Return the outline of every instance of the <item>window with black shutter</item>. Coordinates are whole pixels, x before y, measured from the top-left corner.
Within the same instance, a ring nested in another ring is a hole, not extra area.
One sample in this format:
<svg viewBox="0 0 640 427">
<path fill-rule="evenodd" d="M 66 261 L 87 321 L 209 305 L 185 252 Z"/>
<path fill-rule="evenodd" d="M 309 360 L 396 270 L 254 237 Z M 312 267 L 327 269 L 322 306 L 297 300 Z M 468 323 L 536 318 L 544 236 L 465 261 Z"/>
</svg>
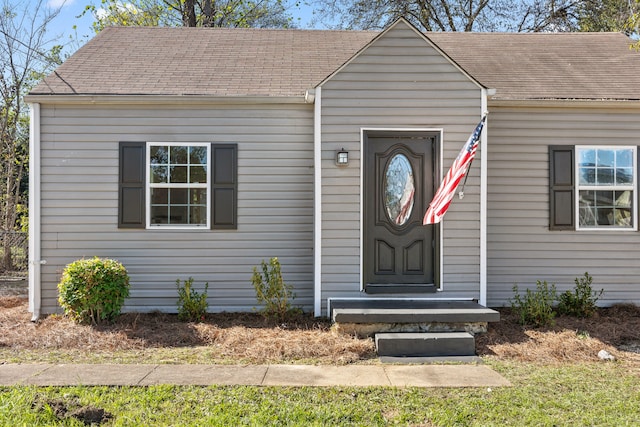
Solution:
<svg viewBox="0 0 640 427">
<path fill-rule="evenodd" d="M 121 142 L 119 153 L 119 214 L 118 227 L 123 228 L 180 229 L 190 228 L 237 229 L 237 144 L 177 143 Z"/>
<path fill-rule="evenodd" d="M 577 146 L 549 146 L 549 177 L 550 193 L 549 206 L 550 210 L 549 219 L 551 230 L 637 230 L 637 163 L 638 149 L 634 146 Z"/>
</svg>

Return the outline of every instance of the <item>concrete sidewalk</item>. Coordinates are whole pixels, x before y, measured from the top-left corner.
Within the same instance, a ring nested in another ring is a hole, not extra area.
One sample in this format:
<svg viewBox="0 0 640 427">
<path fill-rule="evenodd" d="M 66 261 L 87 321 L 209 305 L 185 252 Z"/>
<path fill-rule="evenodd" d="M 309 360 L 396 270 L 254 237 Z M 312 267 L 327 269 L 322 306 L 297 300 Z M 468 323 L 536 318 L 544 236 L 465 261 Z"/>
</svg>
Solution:
<svg viewBox="0 0 640 427">
<path fill-rule="evenodd" d="M 356 387 L 375 386 L 404 387 L 489 387 L 510 386 L 509 382 L 490 368 L 479 365 L 357 365 L 335 366 L 295 365 L 146 365 L 76 364 L 0 364 L 0 385 L 71 386 L 75 385 L 96 386 L 146 386 L 163 384 L 208 386 L 213 385 L 292 386 L 352 386 Z"/>
</svg>

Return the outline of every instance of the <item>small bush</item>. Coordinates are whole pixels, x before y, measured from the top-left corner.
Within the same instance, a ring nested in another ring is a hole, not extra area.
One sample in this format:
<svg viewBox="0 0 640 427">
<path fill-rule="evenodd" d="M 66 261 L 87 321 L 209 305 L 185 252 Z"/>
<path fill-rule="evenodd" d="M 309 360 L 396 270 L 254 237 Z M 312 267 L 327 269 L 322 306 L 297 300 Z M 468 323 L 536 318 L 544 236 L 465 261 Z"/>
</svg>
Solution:
<svg viewBox="0 0 640 427">
<path fill-rule="evenodd" d="M 294 311 L 291 306 L 291 300 L 295 299 L 295 295 L 292 291 L 292 286 L 286 284 L 282 277 L 280 263 L 276 257 L 270 259 L 269 265 L 263 260 L 261 263 L 262 274 L 255 266 L 253 270 L 252 283 L 255 289 L 257 301 L 265 306 L 262 312 L 268 317 L 272 317 L 282 321 Z"/>
<path fill-rule="evenodd" d="M 61 281 L 58 285 L 59 296 L 58 300 L 65 313 L 75 321 L 81 323 L 97 323 L 101 321 L 112 321 L 120 312 L 125 300 L 129 295 L 129 277 L 125 268 L 117 260 L 95 258 L 88 260 L 78 260 L 67 265 L 63 272 Z"/>
<path fill-rule="evenodd" d="M 176 280 L 176 286 L 178 290 L 178 300 L 177 304 L 178 310 L 178 319 L 183 321 L 200 322 L 204 320 L 208 307 L 207 297 L 208 285 L 208 281 L 204 287 L 204 292 L 201 294 L 196 291 L 192 288 L 194 278 L 189 277 L 182 286 L 179 279 Z"/>
<path fill-rule="evenodd" d="M 520 323 L 524 325 L 531 325 L 537 327 L 551 326 L 554 322 L 555 313 L 553 307 L 557 297 L 555 285 L 548 285 L 546 281 L 541 282 L 537 280 L 537 291 L 532 291 L 527 288 L 523 297 L 520 296 L 517 285 L 514 285 L 513 290 L 515 294 L 514 298 L 510 301 L 514 312 L 518 314 Z"/>
<path fill-rule="evenodd" d="M 596 311 L 596 303 L 603 292 L 603 288 L 599 292 L 592 289 L 592 278 L 586 271 L 583 277 L 576 278 L 573 292 L 568 290 L 560 295 L 559 299 L 558 312 L 562 314 L 580 317 L 591 317 Z"/>
</svg>

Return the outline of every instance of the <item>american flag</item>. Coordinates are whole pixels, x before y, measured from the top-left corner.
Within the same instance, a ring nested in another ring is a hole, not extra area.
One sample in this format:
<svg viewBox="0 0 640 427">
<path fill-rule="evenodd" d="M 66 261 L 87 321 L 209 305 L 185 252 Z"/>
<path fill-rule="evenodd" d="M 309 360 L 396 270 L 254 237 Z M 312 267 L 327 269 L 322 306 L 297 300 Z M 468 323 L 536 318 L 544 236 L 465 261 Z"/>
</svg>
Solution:
<svg viewBox="0 0 640 427">
<path fill-rule="evenodd" d="M 476 153 L 481 133 L 486 119 L 486 114 L 482 118 L 456 158 L 433 198 L 425 215 L 423 221 L 423 225 L 439 223 L 448 209 L 457 188 L 461 180 L 465 175 Z"/>
</svg>

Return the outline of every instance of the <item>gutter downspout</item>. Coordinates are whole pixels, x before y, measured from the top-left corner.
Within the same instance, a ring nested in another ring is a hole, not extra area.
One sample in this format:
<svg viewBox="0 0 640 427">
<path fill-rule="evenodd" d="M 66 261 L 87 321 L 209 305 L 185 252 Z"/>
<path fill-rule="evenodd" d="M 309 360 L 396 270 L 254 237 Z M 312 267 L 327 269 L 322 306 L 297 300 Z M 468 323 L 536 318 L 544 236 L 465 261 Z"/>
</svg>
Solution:
<svg viewBox="0 0 640 427">
<path fill-rule="evenodd" d="M 488 165 L 488 143 L 489 119 L 487 117 L 481 137 L 480 144 L 481 157 L 480 178 L 480 279 L 480 287 L 479 304 L 485 306 L 487 303 L 487 215 L 488 173 L 487 169 Z M 481 115 L 488 114 L 488 97 L 495 95 L 495 89 L 489 89 L 483 88 L 481 92 Z"/>
<path fill-rule="evenodd" d="M 30 103 L 30 110 L 29 171 L 29 262 L 28 266 L 29 282 L 29 310 L 32 314 L 32 321 L 36 321 L 40 318 L 41 304 L 41 265 L 45 263 L 41 259 L 41 220 L 40 209 L 41 205 L 40 180 L 40 140 L 41 136 L 40 121 L 40 103 Z"/>
<path fill-rule="evenodd" d="M 321 97 L 321 87 L 316 87 L 313 99 L 309 98 L 314 104 L 314 242 L 313 246 L 314 252 L 314 314 L 316 318 L 322 316 L 321 302 L 322 300 L 322 161 L 321 138 L 321 110 L 322 106 Z"/>
</svg>

